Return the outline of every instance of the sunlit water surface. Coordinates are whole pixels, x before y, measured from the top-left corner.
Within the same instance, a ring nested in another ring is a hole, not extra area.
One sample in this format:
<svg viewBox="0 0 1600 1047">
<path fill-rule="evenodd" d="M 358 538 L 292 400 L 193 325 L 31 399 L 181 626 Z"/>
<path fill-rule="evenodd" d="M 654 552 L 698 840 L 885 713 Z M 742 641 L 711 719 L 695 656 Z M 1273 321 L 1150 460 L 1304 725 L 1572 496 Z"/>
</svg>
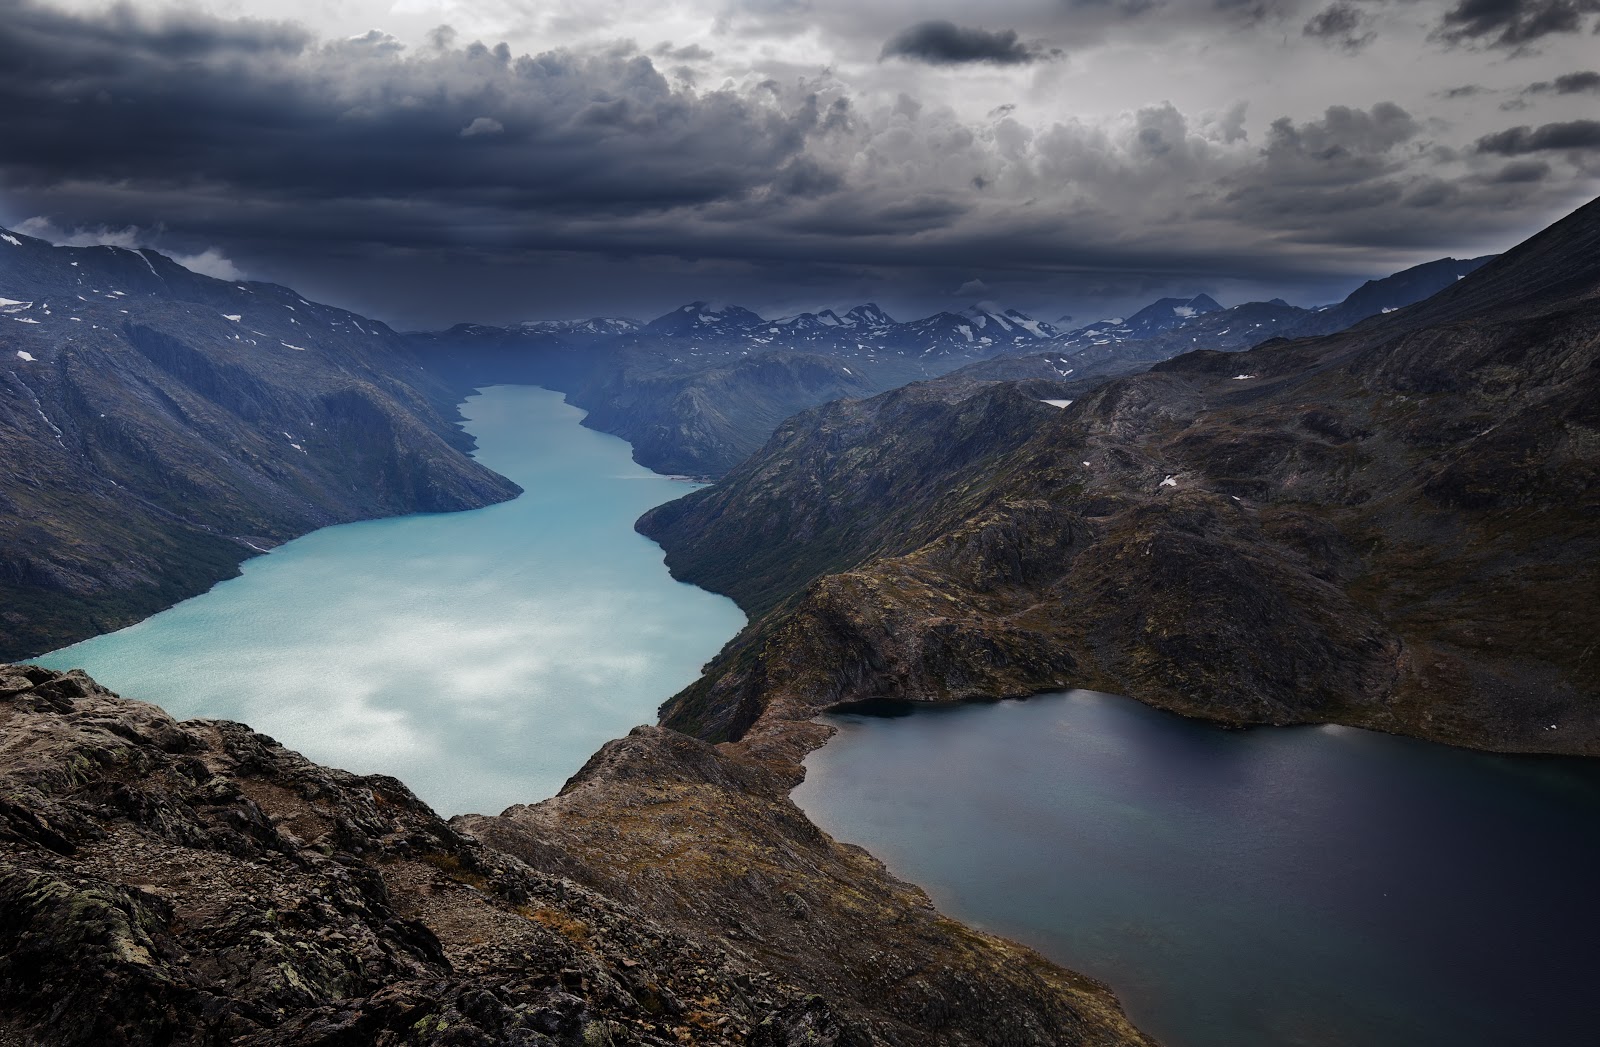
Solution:
<svg viewBox="0 0 1600 1047">
<path fill-rule="evenodd" d="M 321 762 L 360 772 L 394 774 L 442 813 L 489 812 L 551 796 L 601 744 L 655 718 L 657 705 L 687 684 L 745 620 L 731 601 L 670 579 L 658 547 L 631 529 L 640 513 L 693 488 L 633 464 L 625 441 L 580 427 L 581 412 L 544 389 L 501 385 L 469 398 L 462 410 L 479 445 L 476 458 L 526 489 L 516 500 L 470 512 L 411 516 L 326 528 L 244 563 L 243 575 L 132 627 L 52 653 L 37 661 L 53 668 L 83 667 L 103 684 L 126 696 L 153 701 L 180 718 L 203 716 L 240 720 Z"/>
<path fill-rule="evenodd" d="M 793 797 L 817 822 L 839 839 L 868 847 L 897 873 L 927 888 L 946 912 L 1028 944 L 1115 987 L 1135 1021 L 1169 1047 L 1589 1047 L 1600 1042 L 1594 1008 L 1600 979 L 1600 766 L 1575 759 L 1494 756 L 1333 726 L 1225 732 L 1112 696 L 1079 691 L 1015 702 L 911 710 L 903 705 L 828 717 L 841 734 L 807 760 L 808 778 Z"/>
</svg>

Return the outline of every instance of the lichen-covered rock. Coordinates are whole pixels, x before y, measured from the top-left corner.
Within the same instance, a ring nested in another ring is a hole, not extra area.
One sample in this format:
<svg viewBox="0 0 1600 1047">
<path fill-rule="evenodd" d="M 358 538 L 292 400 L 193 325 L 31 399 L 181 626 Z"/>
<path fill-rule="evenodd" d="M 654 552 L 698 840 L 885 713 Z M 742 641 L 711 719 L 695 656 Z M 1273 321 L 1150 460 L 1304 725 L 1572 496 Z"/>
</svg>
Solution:
<svg viewBox="0 0 1600 1047">
<path fill-rule="evenodd" d="M 620 902 L 487 847 L 445 823 L 392 778 L 360 777 L 318 766 L 240 724 L 202 720 L 177 723 L 154 706 L 117 698 L 82 674 L 0 665 L 0 1047 L 223 1044 L 322 1047 L 416 1044 L 617 1047 L 629 1044 L 864 1043 L 858 1022 L 713 936 L 687 933 L 640 906 Z"/>
<path fill-rule="evenodd" d="M 674 731 L 646 726 L 604 746 L 555 798 L 536 805 L 512 807 L 498 817 L 466 816 L 452 822 L 493 847 L 641 909 L 687 935 L 718 939 L 812 995 L 773 1011 L 750 1029 L 750 1043 L 768 1047 L 883 1044 L 1018 1047 L 1070 1044 L 1101 1047 L 1148 1043 L 1124 1018 L 1108 988 L 1062 969 L 1020 945 L 971 930 L 939 914 L 923 891 L 898 879 L 861 848 L 840 845 L 811 823 L 787 795 L 801 775 L 800 756 L 828 736 L 827 728 L 797 719 L 769 720 L 738 745 L 714 746 Z"/>
</svg>

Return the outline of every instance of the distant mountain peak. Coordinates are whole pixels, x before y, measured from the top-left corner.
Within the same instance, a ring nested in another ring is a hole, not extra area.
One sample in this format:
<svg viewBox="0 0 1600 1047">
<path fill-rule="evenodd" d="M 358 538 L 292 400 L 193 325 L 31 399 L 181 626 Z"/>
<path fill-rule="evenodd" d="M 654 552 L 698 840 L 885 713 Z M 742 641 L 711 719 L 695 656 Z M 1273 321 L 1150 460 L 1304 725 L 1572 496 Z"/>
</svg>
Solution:
<svg viewBox="0 0 1600 1047">
<path fill-rule="evenodd" d="M 569 334 L 598 336 L 630 333 L 641 329 L 642 325 L 634 319 L 623 317 L 591 317 L 560 320 L 536 320 L 524 321 L 516 325 L 517 329 L 531 333 Z"/>
<path fill-rule="evenodd" d="M 643 331 L 660 336 L 694 336 L 698 335 L 717 336 L 747 332 L 768 322 L 757 314 L 740 306 L 696 300 L 656 318 L 644 326 Z"/>
<path fill-rule="evenodd" d="M 896 321 L 880 308 L 876 303 L 869 302 L 852 308 L 845 313 L 845 318 L 854 323 L 873 327 L 894 325 Z"/>
</svg>

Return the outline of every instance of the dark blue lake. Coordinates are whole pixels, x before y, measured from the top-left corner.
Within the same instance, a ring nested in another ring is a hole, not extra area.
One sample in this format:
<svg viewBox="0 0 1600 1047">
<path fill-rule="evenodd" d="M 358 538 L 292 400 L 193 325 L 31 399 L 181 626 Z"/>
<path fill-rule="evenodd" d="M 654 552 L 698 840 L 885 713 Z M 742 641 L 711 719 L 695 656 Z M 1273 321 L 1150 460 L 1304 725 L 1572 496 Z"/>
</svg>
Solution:
<svg viewBox="0 0 1600 1047">
<path fill-rule="evenodd" d="M 1600 905 L 1593 892 L 1600 865 L 1600 765 L 1578 760 L 1481 754 L 1335 726 L 1228 731 L 1173 716 L 1115 696 L 1076 691 L 1018 702 L 909 709 L 889 706 L 826 717 L 841 733 L 810 758 L 795 800 L 834 837 L 867 847 L 902 876 L 925 887 L 946 913 L 1027 944 L 1114 987 L 1135 1021 L 1169 1047 L 1486 1047 L 1600 1044 L 1594 1004 L 1600 979 Z"/>
</svg>

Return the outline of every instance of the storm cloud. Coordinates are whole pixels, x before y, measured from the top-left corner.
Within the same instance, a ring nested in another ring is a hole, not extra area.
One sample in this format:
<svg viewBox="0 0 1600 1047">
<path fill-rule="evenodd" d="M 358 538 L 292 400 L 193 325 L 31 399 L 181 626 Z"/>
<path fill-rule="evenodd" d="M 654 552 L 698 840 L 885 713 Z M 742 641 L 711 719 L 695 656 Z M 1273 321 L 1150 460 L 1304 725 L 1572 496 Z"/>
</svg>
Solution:
<svg viewBox="0 0 1600 1047">
<path fill-rule="evenodd" d="M 1302 30 L 1303 34 L 1352 51 L 1358 50 L 1370 43 L 1376 36 L 1375 32 L 1368 30 L 1366 17 L 1354 4 L 1341 0 L 1323 9 L 1306 22 Z"/>
<path fill-rule="evenodd" d="M 1540 81 L 1529 85 L 1524 92 L 1530 94 L 1544 94 L 1548 93 L 1563 94 L 1600 93 L 1600 72 L 1584 71 L 1557 76 L 1553 81 Z"/>
<path fill-rule="evenodd" d="M 955 65 L 973 63 L 1008 65 L 1032 63 L 1042 57 L 1039 50 L 1022 42 L 1014 30 L 989 31 L 978 28 L 961 27 L 947 21 L 925 21 L 909 27 L 897 34 L 884 45 L 880 58 L 898 57 L 935 65 Z"/>
<path fill-rule="evenodd" d="M 1439 37 L 1452 43 L 1476 42 L 1491 46 L 1511 48 L 1522 46 L 1552 34 L 1576 33 L 1582 30 L 1584 16 L 1600 10 L 1600 0 L 1461 0 L 1443 16 L 1439 29 Z"/>
<path fill-rule="evenodd" d="M 1556 131 L 1583 90 L 1569 74 L 1530 94 L 1519 56 L 1480 74 L 1470 52 L 1424 39 L 1452 5 L 1439 3 L 1413 16 L 1409 49 L 1430 47 L 1447 72 L 1411 95 L 1344 97 L 1346 70 L 1380 68 L 1395 53 L 1393 4 L 1174 0 L 1158 12 L 1144 4 L 998 2 L 986 15 L 1013 29 L 961 29 L 956 2 L 710 3 L 703 35 L 683 25 L 626 29 L 653 10 L 641 0 L 619 0 L 608 21 L 577 0 L 553 0 L 528 36 L 568 42 L 534 50 L 452 29 L 332 32 L 278 19 L 230 19 L 126 4 L 95 12 L 54 7 L 51 0 L 0 0 L 0 219 L 76 239 L 114 235 L 225 271 L 272 279 L 408 326 L 512 321 L 560 309 L 652 314 L 693 298 L 726 298 L 766 311 L 876 299 L 910 315 L 950 305 L 951 290 L 980 279 L 991 297 L 1050 314 L 1114 312 L 1165 292 L 1332 297 L 1361 279 L 1433 257 L 1495 250 L 1577 204 L 1597 183 L 1586 149 Z M 1445 85 L 1481 80 L 1486 101 L 1460 94 L 1443 116 L 1430 110 Z M 1504 130 L 1496 102 L 1526 97 L 1531 128 Z M 925 32 L 925 14 L 952 15 L 948 32 Z M 1320 69 L 1342 85 L 1324 90 L 1301 67 Z M 299 16 L 335 18 L 307 0 Z M 1194 68 L 1214 70 L 1214 82 L 1185 79 Z"/>
<path fill-rule="evenodd" d="M 1478 152 L 1507 156 L 1555 150 L 1600 150 L 1600 120 L 1577 120 L 1545 124 L 1535 128 L 1520 126 L 1480 138 L 1477 143 Z"/>
</svg>

